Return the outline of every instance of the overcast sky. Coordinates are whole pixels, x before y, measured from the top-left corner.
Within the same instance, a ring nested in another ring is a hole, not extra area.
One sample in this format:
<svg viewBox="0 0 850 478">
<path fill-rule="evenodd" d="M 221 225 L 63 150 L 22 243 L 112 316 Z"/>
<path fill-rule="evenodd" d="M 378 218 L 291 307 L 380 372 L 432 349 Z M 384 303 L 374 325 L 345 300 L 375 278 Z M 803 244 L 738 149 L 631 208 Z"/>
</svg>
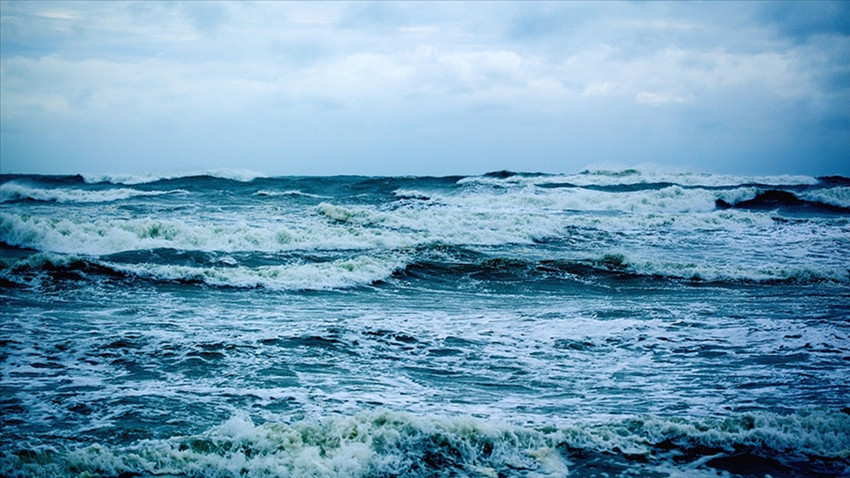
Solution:
<svg viewBox="0 0 850 478">
<path fill-rule="evenodd" d="M 49 173 L 174 173 L 224 168 L 246 169 L 272 175 L 303 174 L 472 174 L 495 170 L 574 172 L 584 168 L 654 164 L 697 171 L 731 173 L 850 174 L 850 2 L 564 3 L 394 3 L 18 2 L 0 1 L 0 171 Z"/>
</svg>

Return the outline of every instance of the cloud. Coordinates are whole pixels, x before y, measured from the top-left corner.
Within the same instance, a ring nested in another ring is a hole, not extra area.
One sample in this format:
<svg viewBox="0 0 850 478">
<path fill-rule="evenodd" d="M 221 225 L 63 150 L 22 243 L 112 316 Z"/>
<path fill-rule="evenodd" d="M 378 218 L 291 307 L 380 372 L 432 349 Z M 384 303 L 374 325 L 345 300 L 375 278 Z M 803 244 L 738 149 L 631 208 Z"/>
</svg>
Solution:
<svg viewBox="0 0 850 478">
<path fill-rule="evenodd" d="M 199 155 L 223 168 L 239 157 L 240 166 L 275 173 L 357 172 L 452 173 L 462 165 L 469 172 L 502 168 L 561 170 L 610 159 L 702 162 L 734 168 L 744 156 L 763 165 L 766 157 L 779 157 L 786 168 L 818 166 L 833 171 L 850 152 L 847 142 L 850 105 L 850 36 L 826 15 L 848 11 L 842 4 L 782 9 L 749 4 L 437 3 L 77 3 L 4 3 L 0 15 L 3 37 L 0 53 L 0 126 L 4 166 L 19 170 L 49 162 L 56 171 L 73 171 L 117 155 L 148 159 L 151 170 Z M 75 151 L 75 162 L 47 156 L 63 149 Z M 785 153 L 776 149 L 783 136 L 796 138 Z M 813 150 L 821 156 L 814 162 L 794 164 Z M 405 164 L 392 163 L 399 156 L 411 159 Z M 45 144 L 50 137 L 65 144 Z"/>
<path fill-rule="evenodd" d="M 673 103 L 683 103 L 687 100 L 681 96 L 652 92 L 641 91 L 635 95 L 635 101 L 640 104 L 655 105 L 659 105 Z"/>
</svg>

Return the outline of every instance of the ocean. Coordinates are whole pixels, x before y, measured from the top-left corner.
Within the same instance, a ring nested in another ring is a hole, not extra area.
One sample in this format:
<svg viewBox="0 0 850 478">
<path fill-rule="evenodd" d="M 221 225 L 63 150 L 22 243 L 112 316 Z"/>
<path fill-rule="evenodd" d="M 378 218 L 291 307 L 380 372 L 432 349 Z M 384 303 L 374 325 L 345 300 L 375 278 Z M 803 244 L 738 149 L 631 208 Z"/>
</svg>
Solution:
<svg viewBox="0 0 850 478">
<path fill-rule="evenodd" d="M 185 176 L 1 175 L 0 184 L 0 475 L 14 477 L 353 477 L 850 476 L 850 179 L 842 177 L 736 176 L 641 168 L 557 174 L 494 172 L 470 177 L 266 177 L 241 171 L 214 171 Z"/>
</svg>

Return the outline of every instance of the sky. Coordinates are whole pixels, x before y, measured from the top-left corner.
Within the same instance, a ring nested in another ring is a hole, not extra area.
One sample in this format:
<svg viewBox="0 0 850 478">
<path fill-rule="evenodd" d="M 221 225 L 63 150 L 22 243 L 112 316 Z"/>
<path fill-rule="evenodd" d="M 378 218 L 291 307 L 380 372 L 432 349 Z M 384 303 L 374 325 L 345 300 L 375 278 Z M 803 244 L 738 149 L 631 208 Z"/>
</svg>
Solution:
<svg viewBox="0 0 850 478">
<path fill-rule="evenodd" d="M 271 175 L 433 175 L 474 174 L 498 170 L 570 173 L 590 167 L 616 168 L 642 165 L 731 174 L 775 174 L 850 175 L 850 2 L 469 2 L 315 2 L 20 2 L 0 0 L 0 173 L 172 173 L 238 168 Z"/>
</svg>

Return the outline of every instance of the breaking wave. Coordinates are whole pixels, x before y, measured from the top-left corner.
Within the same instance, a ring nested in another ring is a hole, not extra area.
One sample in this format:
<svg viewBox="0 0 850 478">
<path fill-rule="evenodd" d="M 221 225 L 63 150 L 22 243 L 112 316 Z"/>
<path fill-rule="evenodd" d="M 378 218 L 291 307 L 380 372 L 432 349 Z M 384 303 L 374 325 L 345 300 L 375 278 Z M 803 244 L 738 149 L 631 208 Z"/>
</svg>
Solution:
<svg viewBox="0 0 850 478">
<path fill-rule="evenodd" d="M 72 254 L 34 253 L 20 258 L 6 258 L 0 261 L 0 277 L 6 284 L 37 285 L 45 280 L 62 281 L 113 279 L 184 283 L 233 288 L 262 288 L 285 291 L 344 289 L 372 285 L 394 280 L 417 280 L 432 284 L 457 284 L 458 279 L 467 278 L 479 283 L 517 284 L 544 281 L 565 284 L 573 282 L 602 285 L 627 279 L 724 283 L 764 283 L 813 284 L 828 282 L 843 284 L 850 283 L 850 268 L 771 264 L 753 268 L 734 264 L 701 264 L 690 262 L 634 260 L 619 252 L 577 259 L 532 259 L 516 257 L 498 257 L 457 248 L 430 247 L 356 255 L 335 252 L 309 257 L 294 253 L 271 254 L 261 263 L 249 254 L 193 253 L 164 249 L 115 254 L 99 258 Z"/>
<path fill-rule="evenodd" d="M 832 188 L 834 189 L 821 190 L 807 194 L 802 197 L 787 191 L 771 189 L 760 191 L 754 196 L 750 198 L 730 203 L 722 199 L 717 199 L 715 203 L 719 209 L 726 209 L 731 208 L 761 210 L 782 209 L 824 213 L 850 213 L 850 188 Z"/>
<path fill-rule="evenodd" d="M 801 195 L 804 200 L 826 204 L 843 208 L 850 210 L 850 187 L 844 186 L 835 187 L 813 191 L 808 191 Z"/>
<path fill-rule="evenodd" d="M 608 253 L 600 256 L 575 259 L 554 259 L 532 260 L 516 258 L 489 257 L 466 252 L 467 261 L 445 262 L 423 260 L 412 263 L 404 269 L 403 274 L 418 278 L 425 278 L 435 281 L 455 280 L 458 275 L 481 280 L 514 282 L 548 280 L 577 280 L 583 282 L 622 278 L 644 278 L 658 280 L 679 280 L 715 283 L 779 283 L 810 284 L 823 282 L 850 283 L 850 268 L 834 268 L 799 265 L 779 265 L 773 264 L 755 268 L 736 264 L 719 264 L 687 262 L 678 262 L 674 260 L 634 260 L 621 253 Z"/>
<path fill-rule="evenodd" d="M 95 255 L 105 255 L 125 251 L 167 248 L 191 251 L 248 251 L 271 252 L 294 250 L 353 250 L 383 247 L 387 240 L 378 230 L 353 230 L 320 221 L 307 221 L 298 225 L 272 224 L 261 226 L 243 223 L 211 225 L 203 222 L 191 222 L 176 218 L 150 218 L 86 221 L 0 213 L 0 236 L 4 242 L 12 246 L 53 252 Z"/>
<path fill-rule="evenodd" d="M 821 476 L 841 476 L 850 471 L 850 415 L 838 411 L 804 410 L 794 414 L 750 413 L 722 419 L 703 418 L 680 419 L 646 416 L 538 427 L 513 425 L 463 416 L 418 416 L 384 410 L 364 411 L 353 416 L 335 415 L 289 423 L 254 423 L 248 415 L 240 413 L 201 434 L 143 441 L 123 447 L 96 444 L 68 450 L 22 448 L 0 452 L 0 472 L 9 477 L 42 476 L 172 476 L 327 477 L 408 476 L 415 477 L 466 476 L 517 476 L 558 477 L 570 474 L 596 476 L 623 474 L 714 476 L 721 472 L 748 476 L 817 474 Z"/>
<path fill-rule="evenodd" d="M 499 210 L 590 211 L 614 211 L 635 214 L 707 212 L 719 209 L 737 208 L 748 210 L 769 210 L 778 208 L 830 213 L 850 213 L 850 194 L 847 188 L 838 187 L 813 191 L 794 192 L 764 188 L 756 186 L 742 186 L 718 189 L 682 186 L 664 183 L 640 188 L 624 187 L 619 185 L 612 189 L 605 188 L 569 187 L 546 185 L 522 185 L 490 191 L 472 189 L 449 193 L 434 191 L 410 189 L 400 189 L 393 192 L 400 199 L 417 200 L 424 203 Z"/>
<path fill-rule="evenodd" d="M 427 276 L 438 283 L 441 275 L 515 281 L 608 279 L 616 276 L 708 282 L 803 283 L 850 282 L 850 268 L 846 266 L 848 186 L 843 178 L 777 177 L 745 178 L 633 169 L 621 171 L 586 171 L 571 176 L 501 172 L 466 178 L 267 178 L 250 185 L 183 177 L 179 183 L 147 187 L 155 191 L 87 184 L 78 176 L 32 178 L 33 185 L 14 178 L 0 186 L 1 200 L 11 204 L 0 213 L 0 246 L 83 258 L 94 272 L 99 266 L 119 275 L 144 279 L 197 283 L 226 287 L 263 287 L 286 290 L 346 288 L 401 277 Z M 32 202 L 93 203 L 50 213 L 45 205 Z M 105 216 L 99 203 L 148 196 L 152 198 L 118 205 Z M 37 270 L 39 265 L 7 265 L 5 280 L 19 282 L 15 270 Z M 150 251 L 130 261 L 112 256 L 135 251 Z M 256 175 L 224 172 L 219 175 L 252 181 Z M 165 250 L 178 251 L 190 261 L 173 254 L 159 254 Z M 595 187 L 575 186 L 580 178 Z M 764 187 L 766 181 L 782 185 Z"/>
<path fill-rule="evenodd" d="M 276 290 L 319 290 L 340 289 L 368 285 L 386 279 L 395 271 L 404 265 L 400 260 L 392 257 L 382 258 L 371 256 L 359 256 L 352 258 L 335 260 L 330 262 L 304 263 L 270 266 L 247 267 L 243 266 L 225 267 L 205 267 L 174 265 L 146 264 L 108 264 L 115 270 L 131 274 L 137 277 L 161 281 L 194 282 L 223 287 L 251 288 L 260 287 Z"/>
<path fill-rule="evenodd" d="M 5 203 L 30 200 L 35 201 L 65 203 L 88 203 L 109 202 L 123 200 L 135 197 L 154 196 L 187 192 L 182 190 L 162 191 L 143 191 L 126 188 L 98 190 L 89 190 L 69 188 L 40 188 L 12 181 L 0 185 L 0 203 Z"/>
<path fill-rule="evenodd" d="M 0 271 L 0 280 L 8 285 L 15 284 L 29 286 L 41 284 L 46 279 L 53 281 L 94 281 L 104 278 L 109 279 L 202 284 L 215 287 L 242 288 L 266 288 L 271 290 L 294 291 L 341 289 L 368 285 L 387 279 L 396 271 L 404 267 L 404 262 L 398 257 L 357 256 L 324 261 L 308 262 L 297 260 L 289 260 L 277 265 L 245 266 L 228 256 L 212 258 L 202 265 L 191 265 L 198 260 L 191 258 L 182 264 L 147 262 L 126 262 L 73 255 L 61 255 L 46 253 L 39 253 L 20 259 L 4 259 L 3 267 Z M 154 251 L 148 255 L 153 258 L 168 252 Z"/>
</svg>

